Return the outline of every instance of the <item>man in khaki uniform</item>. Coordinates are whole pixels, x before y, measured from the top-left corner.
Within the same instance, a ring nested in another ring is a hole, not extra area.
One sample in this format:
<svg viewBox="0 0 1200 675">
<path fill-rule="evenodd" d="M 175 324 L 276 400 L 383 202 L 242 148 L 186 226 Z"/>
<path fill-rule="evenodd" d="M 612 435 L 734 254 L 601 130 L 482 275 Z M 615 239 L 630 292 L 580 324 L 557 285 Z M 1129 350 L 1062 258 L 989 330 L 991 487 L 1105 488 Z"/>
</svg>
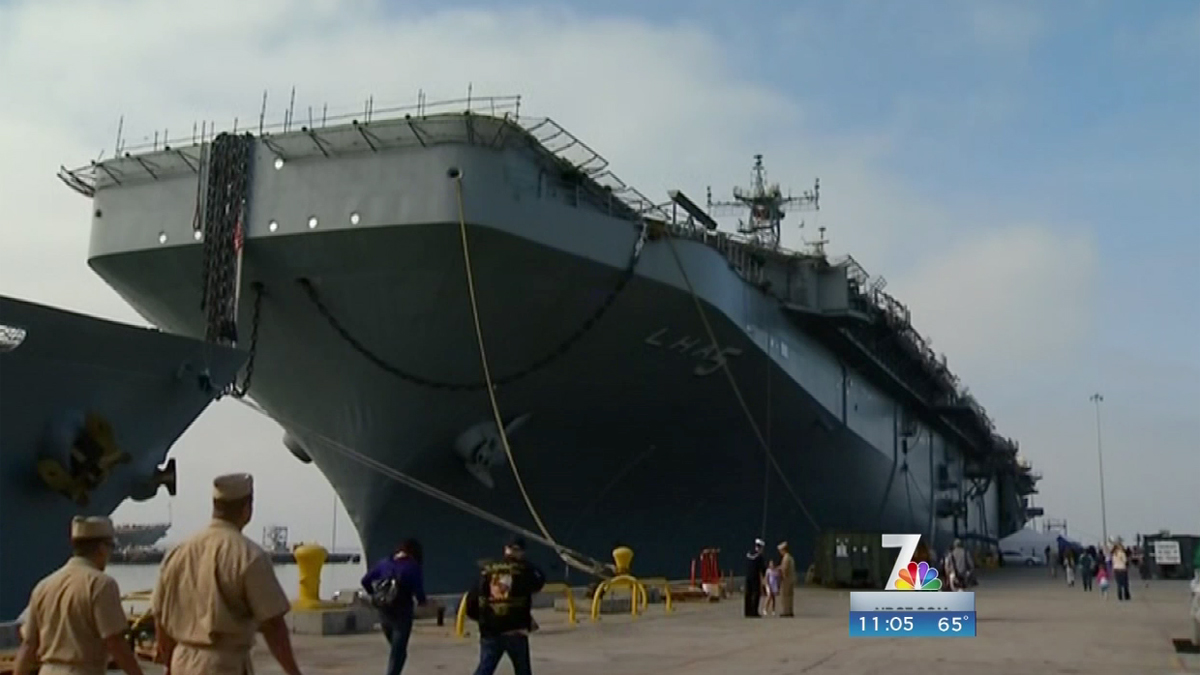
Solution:
<svg viewBox="0 0 1200 675">
<path fill-rule="evenodd" d="M 780 567 L 781 571 L 781 617 L 794 617 L 794 593 L 797 581 L 795 561 L 789 550 L 787 541 L 779 543 L 777 547 L 781 555 Z"/>
<path fill-rule="evenodd" d="M 39 675 L 102 675 L 106 672 L 110 654 L 122 670 L 129 675 L 142 675 L 142 670 L 125 638 L 127 618 L 122 607 L 118 583 L 103 572 L 113 549 L 114 530 L 110 520 L 104 517 L 76 518 L 71 522 L 71 540 L 73 555 L 65 565 L 39 582 L 32 592 L 26 619 L 21 629 L 23 641 L 16 659 L 15 669 L 16 675 L 28 675 L 41 663 Z"/>
<path fill-rule="evenodd" d="M 291 606 L 274 573 L 270 558 L 265 551 L 241 533 L 252 517 L 253 481 L 249 473 L 218 476 L 214 481 L 213 521 L 207 528 L 174 548 L 163 561 L 152 602 L 160 662 L 167 663 L 170 675 L 247 675 L 253 672 L 250 653 L 257 633 L 261 632 L 271 652 L 287 675 L 299 675 L 284 617 Z"/>
</svg>

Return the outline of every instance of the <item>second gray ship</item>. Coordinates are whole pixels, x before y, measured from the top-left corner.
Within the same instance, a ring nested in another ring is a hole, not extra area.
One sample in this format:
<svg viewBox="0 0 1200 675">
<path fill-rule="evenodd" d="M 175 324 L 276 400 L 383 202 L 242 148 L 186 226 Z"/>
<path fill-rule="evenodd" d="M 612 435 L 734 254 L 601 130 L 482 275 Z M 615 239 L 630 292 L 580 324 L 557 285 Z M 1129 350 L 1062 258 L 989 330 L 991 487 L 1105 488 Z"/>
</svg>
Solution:
<svg viewBox="0 0 1200 675">
<path fill-rule="evenodd" d="M 174 458 L 162 465 L 172 444 L 217 396 L 234 386 L 245 352 L 0 295 L 0 650 L 15 637 L 5 624 L 20 615 L 37 580 L 61 565 L 70 555 L 69 535 L 71 518 L 80 515 L 108 515 L 127 498 L 142 501 L 153 498 L 163 487 L 175 495 L 176 467 Z"/>
<path fill-rule="evenodd" d="M 953 536 L 1000 537 L 1023 526 L 1036 476 L 911 324 L 907 309 L 850 258 L 832 260 L 822 249 L 790 252 L 779 246 L 780 223 L 788 206 L 817 207 L 817 189 L 792 199 L 765 181 L 759 157 L 751 187 L 735 191 L 732 204 L 744 210 L 738 233 L 721 231 L 711 213 L 677 191 L 658 205 L 617 179 L 602 158 L 552 120 L 521 117 L 518 99 L 474 99 L 449 112 L 432 104 L 255 130 L 166 140 L 141 148 L 118 147 L 118 156 L 59 176 L 94 202 L 89 265 L 141 314 L 162 329 L 250 349 L 254 383 L 248 396 L 286 430 L 285 444 L 299 461 L 315 463 L 338 491 L 372 559 L 385 555 L 406 535 L 424 540 L 430 591 L 459 591 L 473 575 L 476 559 L 496 553 L 503 528 L 464 511 L 464 505 L 537 532 L 533 511 L 561 544 L 603 559 L 616 542 L 633 548 L 635 572 L 680 577 L 701 547 L 719 547 L 736 558 L 756 536 L 789 541 L 802 566 L 811 556 L 818 532 L 849 529 L 923 533 L 941 547 Z M 516 469 L 511 468 L 493 419 L 475 333 L 477 316 Z M 479 312 L 469 302 L 464 252 L 469 252 Z M 453 499 L 403 487 L 396 477 L 408 477 Z"/>
</svg>

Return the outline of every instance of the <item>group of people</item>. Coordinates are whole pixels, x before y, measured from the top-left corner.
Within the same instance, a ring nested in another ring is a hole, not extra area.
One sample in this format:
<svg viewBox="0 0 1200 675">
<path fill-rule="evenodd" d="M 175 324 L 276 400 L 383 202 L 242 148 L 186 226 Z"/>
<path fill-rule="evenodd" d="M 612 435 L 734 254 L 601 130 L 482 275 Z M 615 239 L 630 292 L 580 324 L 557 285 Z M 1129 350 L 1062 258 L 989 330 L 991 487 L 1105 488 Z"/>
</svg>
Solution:
<svg viewBox="0 0 1200 675">
<path fill-rule="evenodd" d="M 794 594 L 796 583 L 796 566 L 786 541 L 777 545 L 780 558 L 777 564 L 775 560 L 766 560 L 764 555 L 765 543 L 762 539 L 756 539 L 753 547 L 747 554 L 747 567 L 744 600 L 746 617 L 758 617 L 775 614 L 777 597 L 780 599 L 779 617 L 794 617 Z"/>
<path fill-rule="evenodd" d="M 168 675 L 242 675 L 252 671 L 250 652 L 259 633 L 286 675 L 300 675 L 284 618 L 291 606 L 265 551 L 241 533 L 253 511 L 253 480 L 249 474 L 230 474 L 214 479 L 212 520 L 209 526 L 174 548 L 164 559 L 151 602 L 157 645 L 156 661 L 166 664 Z M 125 637 L 128 626 L 117 582 L 104 572 L 114 548 L 115 532 L 110 519 L 103 517 L 76 517 L 70 527 L 72 558 L 34 586 L 21 630 L 22 641 L 14 666 L 16 675 L 73 675 L 106 673 L 110 658 L 126 675 L 142 675 L 143 671 Z"/>
<path fill-rule="evenodd" d="M 466 609 L 468 617 L 478 623 L 480 635 L 480 658 L 474 675 L 492 675 L 506 655 L 512 663 L 515 675 L 532 675 L 529 634 L 538 628 L 532 616 L 532 597 L 545 586 L 545 574 L 525 557 L 526 543 L 523 537 L 515 537 L 506 543 L 501 560 L 484 564 L 480 576 L 468 592 Z M 386 675 L 400 675 L 407 660 L 407 650 L 414 618 L 414 605 L 427 605 L 422 572 L 423 556 L 420 543 L 412 538 L 402 543 L 393 555 L 378 562 L 363 576 L 361 583 L 379 612 L 384 635 L 390 646 Z"/>
<path fill-rule="evenodd" d="M 248 473 L 219 476 L 213 482 L 212 520 L 208 526 L 171 550 L 164 558 L 151 602 L 157 648 L 156 661 L 166 665 L 167 675 L 242 675 L 253 672 L 251 650 L 259 634 L 286 675 L 300 675 L 285 618 L 292 605 L 275 574 L 269 554 L 242 533 L 253 515 L 253 479 Z M 70 528 L 72 555 L 63 566 L 40 581 L 33 589 L 20 631 L 22 640 L 14 665 L 15 675 L 100 675 L 112 661 L 127 675 L 143 675 L 143 670 L 126 637 L 128 623 L 117 582 L 105 572 L 115 546 L 115 530 L 109 517 L 75 517 Z M 468 596 L 467 614 L 479 624 L 481 654 L 475 675 L 492 675 L 505 655 L 512 661 L 516 675 L 531 675 L 528 634 L 537 628 L 531 614 L 532 596 L 543 588 L 545 577 L 537 567 L 525 559 L 525 541 L 518 537 L 507 542 L 502 560 L 486 564 Z M 420 542 L 409 539 L 393 555 L 373 566 L 361 582 L 380 610 L 382 629 L 390 645 L 387 675 L 398 675 L 405 664 L 415 605 L 426 605 Z"/>
<path fill-rule="evenodd" d="M 1130 552 L 1124 545 L 1121 538 L 1113 540 L 1107 555 L 1103 547 L 1090 546 L 1078 552 L 1073 548 L 1068 547 L 1058 556 L 1049 545 L 1044 551 L 1052 576 L 1057 576 L 1057 570 L 1060 565 L 1063 569 L 1067 585 L 1073 587 L 1078 577 L 1084 592 L 1092 591 L 1094 582 L 1102 597 L 1107 598 L 1110 580 L 1116 585 L 1118 602 L 1131 600 L 1129 581 Z"/>
<path fill-rule="evenodd" d="M 960 591 L 972 586 L 977 582 L 974 573 L 974 560 L 971 554 L 966 550 L 962 541 L 956 538 L 951 548 L 942 560 L 942 574 L 947 584 L 947 590 L 954 591 Z"/>
</svg>

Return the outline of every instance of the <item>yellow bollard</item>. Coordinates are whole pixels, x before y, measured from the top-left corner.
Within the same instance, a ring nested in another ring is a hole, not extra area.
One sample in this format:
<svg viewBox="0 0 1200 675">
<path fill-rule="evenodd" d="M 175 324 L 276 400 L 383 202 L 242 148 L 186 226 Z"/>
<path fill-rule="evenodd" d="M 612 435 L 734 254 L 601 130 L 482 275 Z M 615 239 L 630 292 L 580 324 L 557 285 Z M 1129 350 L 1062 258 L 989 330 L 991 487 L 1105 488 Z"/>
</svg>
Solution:
<svg viewBox="0 0 1200 675">
<path fill-rule="evenodd" d="M 573 626 L 577 624 L 577 612 L 572 589 L 568 584 L 561 582 L 552 582 L 544 585 L 541 593 L 552 594 L 560 592 L 565 593 L 567 603 L 568 621 L 568 625 Z"/>
<path fill-rule="evenodd" d="M 467 606 L 469 593 L 464 593 L 461 599 L 457 613 L 455 628 L 455 633 L 457 637 L 462 638 L 466 636 L 465 627 L 467 616 Z"/>
<path fill-rule="evenodd" d="M 573 591 L 569 585 L 566 585 L 565 592 L 567 596 L 568 608 L 568 624 L 572 626 L 577 625 L 577 614 Z"/>
<path fill-rule="evenodd" d="M 294 606 L 299 609 L 320 609 L 324 604 L 320 599 L 321 570 L 327 558 L 327 552 L 325 548 L 319 545 L 304 544 L 297 547 L 293 553 L 299 572 L 299 597 Z"/>
<path fill-rule="evenodd" d="M 631 565 L 634 553 L 630 548 L 623 546 L 615 548 L 612 552 L 612 556 L 615 564 L 615 576 L 623 576 L 630 575 Z"/>
<path fill-rule="evenodd" d="M 664 604 L 665 602 L 664 612 L 670 614 L 673 610 L 673 600 L 670 587 L 670 582 L 664 577 L 655 577 L 640 580 L 644 588 L 653 587 L 657 587 L 661 588 L 664 594 Z M 647 608 L 646 603 L 643 603 L 643 611 Z"/>
<path fill-rule="evenodd" d="M 591 621 L 599 621 L 601 599 L 604 593 L 616 587 L 629 586 L 631 591 L 631 616 L 637 618 L 640 609 L 648 606 L 648 596 L 644 586 L 633 576 L 625 574 L 604 581 L 599 584 L 593 596 L 591 608 Z"/>
</svg>

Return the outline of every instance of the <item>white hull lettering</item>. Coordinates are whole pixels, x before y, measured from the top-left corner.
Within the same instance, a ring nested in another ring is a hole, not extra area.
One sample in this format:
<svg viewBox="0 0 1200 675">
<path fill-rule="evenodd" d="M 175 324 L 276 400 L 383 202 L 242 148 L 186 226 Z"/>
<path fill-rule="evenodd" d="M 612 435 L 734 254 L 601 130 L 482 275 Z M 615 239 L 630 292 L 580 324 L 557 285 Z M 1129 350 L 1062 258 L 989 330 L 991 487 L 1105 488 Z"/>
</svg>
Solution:
<svg viewBox="0 0 1200 675">
<path fill-rule="evenodd" d="M 660 342 L 658 338 L 665 334 L 668 330 L 667 328 L 662 328 L 644 339 L 645 344 L 653 346 L 662 346 L 662 342 Z"/>
<path fill-rule="evenodd" d="M 694 368 L 693 373 L 699 377 L 710 375 L 723 367 L 727 358 L 740 355 L 743 351 L 736 347 L 725 347 L 718 351 L 708 339 L 691 335 L 683 335 L 671 336 L 669 328 L 664 327 L 647 336 L 644 340 L 645 344 L 696 359 L 702 362 Z"/>
<path fill-rule="evenodd" d="M 695 376 L 705 376 L 710 375 L 723 367 L 726 361 L 728 356 L 737 356 L 743 353 L 741 349 L 734 347 L 725 347 L 717 358 L 711 359 L 708 364 L 697 366 L 694 370 Z"/>
<path fill-rule="evenodd" d="M 668 348 L 672 351 L 677 351 L 681 353 L 686 353 L 695 347 L 700 344 L 700 338 L 694 338 L 689 336 L 685 336 L 680 338 Z"/>
</svg>

